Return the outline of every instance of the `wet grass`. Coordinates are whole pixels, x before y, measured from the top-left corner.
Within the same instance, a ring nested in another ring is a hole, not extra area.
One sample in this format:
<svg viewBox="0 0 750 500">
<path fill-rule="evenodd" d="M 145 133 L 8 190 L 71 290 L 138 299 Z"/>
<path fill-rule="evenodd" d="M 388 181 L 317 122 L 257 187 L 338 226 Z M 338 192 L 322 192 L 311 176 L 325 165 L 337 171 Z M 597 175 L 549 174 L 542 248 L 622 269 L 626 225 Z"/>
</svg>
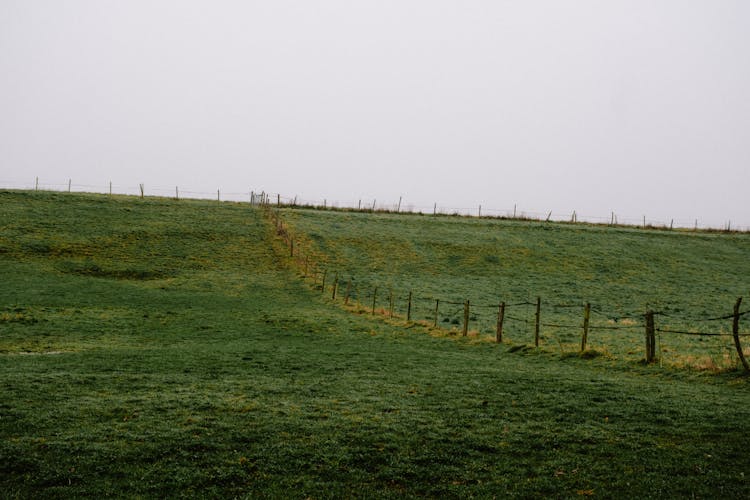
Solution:
<svg viewBox="0 0 750 500">
<path fill-rule="evenodd" d="M 745 446 L 750 410 L 747 380 L 734 373 L 707 374 L 620 363 L 607 358 L 560 357 L 532 349 L 426 334 L 424 327 L 378 321 L 340 309 L 299 279 L 261 214 L 243 205 L 82 195 L 0 192 L 0 496 L 5 498 L 148 497 L 473 497 L 713 497 L 746 498 L 750 493 Z"/>
</svg>

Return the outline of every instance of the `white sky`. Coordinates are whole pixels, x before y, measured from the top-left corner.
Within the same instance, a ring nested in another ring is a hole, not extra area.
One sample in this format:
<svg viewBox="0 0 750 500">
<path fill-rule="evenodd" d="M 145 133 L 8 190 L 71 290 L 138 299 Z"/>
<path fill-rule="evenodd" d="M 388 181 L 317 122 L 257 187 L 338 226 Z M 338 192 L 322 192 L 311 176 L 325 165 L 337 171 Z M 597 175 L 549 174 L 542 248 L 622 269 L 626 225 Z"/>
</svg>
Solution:
<svg viewBox="0 0 750 500">
<path fill-rule="evenodd" d="M 356 203 L 358 199 L 396 203 L 401 195 L 405 206 L 491 209 L 524 211 L 608 218 L 613 210 L 620 219 L 674 221 L 685 224 L 750 225 L 747 197 L 750 177 L 750 2 L 743 0 L 370 0 L 211 0 L 0 0 L 0 187 L 32 186 L 36 175 L 44 183 L 129 186 L 214 192 L 268 191 L 308 199 Z"/>
</svg>

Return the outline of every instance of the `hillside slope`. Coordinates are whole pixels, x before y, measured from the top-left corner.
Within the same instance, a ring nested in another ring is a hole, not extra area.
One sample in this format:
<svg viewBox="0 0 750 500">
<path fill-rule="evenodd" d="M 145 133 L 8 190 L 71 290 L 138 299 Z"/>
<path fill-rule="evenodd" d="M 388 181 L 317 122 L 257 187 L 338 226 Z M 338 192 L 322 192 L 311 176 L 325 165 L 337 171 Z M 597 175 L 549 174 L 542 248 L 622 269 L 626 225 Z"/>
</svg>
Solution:
<svg viewBox="0 0 750 500">
<path fill-rule="evenodd" d="M 345 312 L 298 279 L 262 214 L 246 205 L 45 193 L 0 192 L 0 437 L 0 496 L 8 498 L 138 496 L 272 497 L 533 496 L 573 497 L 587 494 L 607 497 L 722 496 L 741 498 L 750 495 L 745 447 L 750 411 L 746 380 L 733 374 L 707 375 L 568 358 L 561 360 L 528 349 L 508 354 L 506 347 L 436 337 Z"/>
<path fill-rule="evenodd" d="M 508 308 L 504 327 L 506 340 L 517 343 L 533 342 L 534 306 L 538 296 L 542 304 L 542 323 L 549 325 L 571 325 L 573 329 L 542 325 L 541 339 L 550 349 L 575 352 L 580 342 L 584 303 L 592 306 L 591 326 L 602 328 L 589 334 L 590 344 L 617 357 L 633 361 L 643 358 L 643 315 L 650 310 L 657 312 L 657 327 L 666 330 L 729 334 L 732 320 L 710 321 L 714 318 L 731 315 L 736 299 L 750 292 L 750 234 L 658 230 L 529 221 L 281 209 L 281 217 L 297 240 L 298 252 L 308 252 L 330 278 L 337 274 L 343 283 L 351 280 L 356 289 L 355 296 L 364 304 L 371 304 L 375 288 L 379 287 L 378 306 L 388 308 L 388 292 L 394 291 L 397 312 L 404 314 L 409 291 L 413 293 L 412 318 L 433 322 L 437 298 L 443 303 L 437 322 L 447 328 L 458 328 L 463 319 L 463 301 L 471 302 L 471 328 L 490 336 L 495 330 L 499 302 L 521 305 Z M 730 337 L 692 336 L 665 333 L 660 337 L 661 358 L 678 365 L 693 360 L 731 362 L 734 347 Z M 750 332 L 750 323 L 743 319 L 742 330 Z"/>
</svg>

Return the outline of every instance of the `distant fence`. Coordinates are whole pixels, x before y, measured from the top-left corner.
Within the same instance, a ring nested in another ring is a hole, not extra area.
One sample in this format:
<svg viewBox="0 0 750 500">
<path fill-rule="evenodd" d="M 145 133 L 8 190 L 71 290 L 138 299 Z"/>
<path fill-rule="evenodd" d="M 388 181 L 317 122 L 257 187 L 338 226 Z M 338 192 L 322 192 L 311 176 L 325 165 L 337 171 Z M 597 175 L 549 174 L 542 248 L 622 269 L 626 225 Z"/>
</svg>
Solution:
<svg viewBox="0 0 750 500">
<path fill-rule="evenodd" d="M 74 184 L 70 178 L 65 182 L 42 182 L 37 176 L 32 182 L 25 184 L 0 180 L 0 184 L 9 189 L 39 190 L 62 192 L 87 192 L 113 195 L 120 194 L 144 197 L 153 196 L 181 199 L 211 199 L 219 201 L 247 202 L 253 204 L 272 204 L 277 206 L 354 211 L 406 213 L 441 215 L 457 215 L 477 217 L 598 224 L 613 226 L 665 229 L 683 228 L 683 229 L 743 232 L 750 231 L 750 226 L 733 225 L 731 221 L 725 222 L 721 227 L 706 225 L 697 220 L 671 219 L 665 222 L 644 217 L 623 217 L 613 212 L 605 216 L 581 215 L 574 210 L 570 212 L 543 212 L 524 210 L 515 205 L 511 208 L 501 209 L 485 207 L 479 204 L 473 207 L 456 207 L 446 206 L 436 203 L 430 206 L 418 206 L 405 202 L 400 196 L 397 202 L 384 202 L 376 199 L 368 200 L 363 199 L 344 201 L 321 199 L 314 200 L 249 189 L 243 191 L 239 189 L 207 191 L 186 190 L 179 187 L 147 186 L 142 183 L 135 185 L 115 185 L 111 182 L 99 185 L 87 184 Z"/>
<path fill-rule="evenodd" d="M 413 290 L 399 292 L 390 287 L 384 287 L 371 283 L 361 285 L 351 276 L 345 276 L 335 271 L 337 265 L 325 263 L 325 257 L 311 249 L 292 233 L 278 211 L 264 204 L 266 215 L 274 225 L 276 234 L 284 244 L 291 258 L 305 279 L 333 301 L 356 309 L 361 313 L 402 320 L 464 336 L 479 336 L 490 333 L 496 343 L 507 342 L 509 330 L 513 342 L 531 343 L 538 348 L 542 342 L 556 342 L 563 351 L 571 345 L 570 339 L 575 336 L 575 350 L 585 356 L 590 351 L 591 335 L 595 332 L 605 332 L 611 335 L 625 336 L 640 343 L 640 349 L 633 349 L 631 344 L 628 354 L 641 352 L 643 361 L 653 363 L 661 360 L 661 346 L 662 336 L 689 338 L 732 338 L 732 344 L 722 343 L 718 346 L 732 365 L 741 365 L 745 371 L 750 371 L 741 343 L 741 338 L 750 335 L 739 331 L 741 318 L 750 314 L 750 310 L 741 311 L 742 296 L 737 299 L 731 313 L 708 316 L 684 317 L 682 323 L 707 325 L 705 329 L 684 329 L 658 325 L 657 318 L 671 318 L 670 314 L 663 311 L 647 310 L 625 314 L 605 310 L 590 303 L 561 304 L 544 302 L 540 296 L 534 300 L 506 301 L 493 299 L 481 301 L 467 299 L 460 301 L 415 294 Z M 690 346 L 684 356 L 690 357 L 707 346 L 701 344 Z M 561 341 L 557 332 L 567 332 L 566 342 Z M 614 342 L 620 347 L 628 344 L 620 338 Z M 720 363 L 712 363 L 715 369 Z"/>
</svg>

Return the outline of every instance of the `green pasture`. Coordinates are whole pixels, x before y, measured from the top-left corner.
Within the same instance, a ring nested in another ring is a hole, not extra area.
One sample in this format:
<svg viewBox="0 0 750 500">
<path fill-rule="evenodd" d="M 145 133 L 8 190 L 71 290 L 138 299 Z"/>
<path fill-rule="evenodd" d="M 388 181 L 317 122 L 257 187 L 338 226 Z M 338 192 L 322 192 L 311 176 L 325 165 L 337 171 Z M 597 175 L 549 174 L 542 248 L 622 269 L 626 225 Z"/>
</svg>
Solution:
<svg viewBox="0 0 750 500">
<path fill-rule="evenodd" d="M 603 356 L 588 359 L 529 348 L 518 339 L 504 345 L 441 334 L 420 325 L 379 319 L 339 307 L 306 280 L 262 211 L 243 204 L 94 195 L 0 191 L 0 498 L 339 498 L 468 497 L 743 498 L 750 496 L 748 446 L 750 407 L 747 379 L 738 371 L 709 372 L 629 363 Z M 604 286 L 596 297 L 586 293 L 595 279 L 569 274 L 571 284 L 557 283 L 566 274 L 553 266 L 551 248 L 534 258 L 547 230 L 575 246 L 580 254 L 598 238 L 635 238 L 646 250 L 652 236 L 667 252 L 673 237 L 690 249 L 673 262 L 680 273 L 699 260 L 713 263 L 700 287 L 721 297 L 691 293 L 683 303 L 700 308 L 695 314 L 724 312 L 740 291 L 743 268 L 711 278 L 727 259 L 740 266 L 746 242 L 745 235 L 683 235 L 504 222 L 285 211 L 285 219 L 316 245 L 318 256 L 367 284 L 400 287 L 461 299 L 476 288 L 478 302 L 507 295 L 524 299 L 560 289 L 559 301 L 597 300 L 604 311 L 642 309 L 645 302 L 679 296 L 680 285 L 661 284 L 657 276 L 635 277 L 639 265 L 658 270 L 653 262 L 631 256 L 626 271 L 646 296 L 630 298 L 623 285 L 610 302 Z M 524 282 L 522 248 L 527 248 L 538 274 Z M 515 241 L 514 266 L 506 265 L 501 250 Z M 603 262 L 632 250 L 612 248 Z M 506 269 L 506 278 L 485 273 L 494 267 Z M 570 259 L 571 271 L 587 267 Z M 498 261 L 484 257 L 492 246 Z M 441 238 L 442 247 L 432 247 L 431 238 Z"/>
<path fill-rule="evenodd" d="M 660 354 L 663 362 L 711 367 L 732 365 L 737 361 L 731 336 L 694 336 L 670 333 L 665 330 L 695 333 L 730 334 L 732 319 L 714 320 L 732 314 L 736 298 L 750 294 L 750 234 L 667 230 L 483 218 L 283 209 L 279 212 L 291 235 L 297 239 L 297 253 L 310 256 L 320 272 L 326 271 L 329 287 L 336 275 L 344 287 L 352 280 L 352 297 L 371 308 L 376 286 L 376 309 L 389 313 L 389 294 L 393 292 L 397 314 L 406 314 L 408 293 L 413 292 L 412 318 L 434 324 L 436 299 L 440 299 L 437 326 L 460 331 L 463 321 L 463 302 L 469 300 L 471 307 L 470 327 L 482 336 L 494 335 L 499 302 L 507 302 L 503 336 L 508 342 L 533 344 L 536 299 L 542 298 L 541 340 L 547 349 L 570 354 L 580 348 L 584 304 L 588 302 L 592 308 L 588 347 L 621 359 L 636 360 L 643 357 L 643 316 L 647 310 L 657 311 Z M 743 320 L 743 332 L 750 332 L 750 324 Z"/>
</svg>

